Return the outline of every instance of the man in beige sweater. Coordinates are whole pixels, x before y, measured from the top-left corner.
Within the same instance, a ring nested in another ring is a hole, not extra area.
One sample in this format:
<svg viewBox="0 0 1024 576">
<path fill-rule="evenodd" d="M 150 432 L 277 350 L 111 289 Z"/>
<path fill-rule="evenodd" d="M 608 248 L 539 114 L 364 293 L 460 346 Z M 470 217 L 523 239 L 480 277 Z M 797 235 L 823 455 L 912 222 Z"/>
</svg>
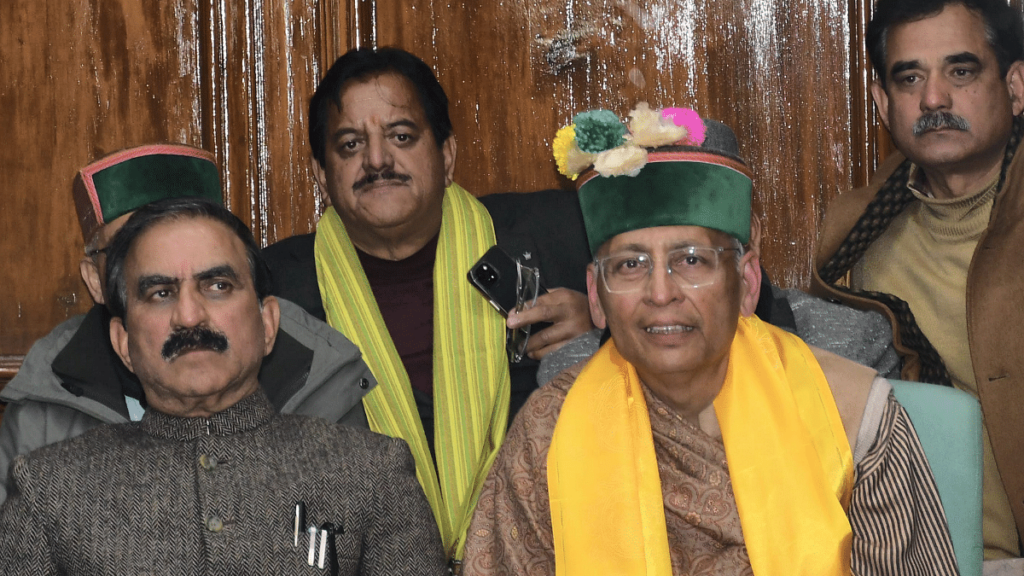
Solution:
<svg viewBox="0 0 1024 576">
<path fill-rule="evenodd" d="M 877 75 L 871 91 L 880 116 L 899 150 L 880 167 L 870 186 L 841 195 L 829 209 L 817 252 L 814 289 L 820 296 L 838 298 L 857 308 L 879 310 L 894 323 L 894 342 L 904 361 L 903 378 L 956 386 L 981 399 L 987 432 L 984 436 L 984 535 L 986 559 L 1020 557 L 1019 530 L 1024 524 L 1024 436 L 1019 427 L 1024 418 L 1024 363 L 1019 352 L 1024 341 L 1019 247 L 1024 235 L 1017 225 L 1024 215 L 1020 190 L 1024 165 L 1014 157 L 1024 126 L 1017 117 L 1024 108 L 1024 44 L 1020 13 L 997 0 L 941 1 L 880 0 L 867 32 L 868 50 Z M 836 285 L 849 273 L 849 287 Z"/>
</svg>

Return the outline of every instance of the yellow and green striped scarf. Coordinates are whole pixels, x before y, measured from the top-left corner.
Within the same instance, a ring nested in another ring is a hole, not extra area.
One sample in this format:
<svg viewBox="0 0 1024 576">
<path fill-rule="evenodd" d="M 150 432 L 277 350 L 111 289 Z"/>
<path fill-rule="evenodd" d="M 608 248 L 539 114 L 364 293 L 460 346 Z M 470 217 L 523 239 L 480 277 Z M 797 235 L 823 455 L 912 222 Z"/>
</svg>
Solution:
<svg viewBox="0 0 1024 576">
<path fill-rule="evenodd" d="M 350 239 L 334 207 L 328 208 L 318 224 L 315 243 L 317 276 L 328 323 L 358 345 L 379 385 L 362 400 L 372 431 L 406 440 L 416 460 L 417 475 L 434 513 L 448 556 L 461 558 L 463 541 L 480 489 L 505 434 L 509 409 L 510 379 L 506 353 L 504 320 L 466 280 L 466 272 L 495 242 L 493 224 L 485 208 L 465 190 L 454 183 L 446 189 L 442 209 L 442 222 L 434 269 L 434 315 L 433 396 L 435 415 L 434 439 L 437 462 L 435 469 L 413 396 L 410 380 L 397 352 Z"/>
</svg>

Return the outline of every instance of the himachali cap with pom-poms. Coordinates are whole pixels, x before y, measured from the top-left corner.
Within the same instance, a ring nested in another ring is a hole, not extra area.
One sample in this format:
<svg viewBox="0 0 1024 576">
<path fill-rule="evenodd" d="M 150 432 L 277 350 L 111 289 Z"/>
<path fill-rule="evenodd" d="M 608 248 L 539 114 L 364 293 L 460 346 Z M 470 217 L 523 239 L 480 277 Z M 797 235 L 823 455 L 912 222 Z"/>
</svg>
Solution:
<svg viewBox="0 0 1024 576">
<path fill-rule="evenodd" d="M 740 157 L 735 135 L 729 127 L 717 121 L 701 118 L 692 110 L 677 108 L 653 110 L 641 102 L 630 114 L 628 127 L 612 111 L 600 110 L 581 113 L 557 133 L 553 146 L 559 171 L 576 182 L 591 251 L 594 255 L 603 243 L 620 233 L 649 227 L 682 225 L 700 226 L 724 232 L 747 244 L 750 236 L 752 181 L 750 170 Z"/>
</svg>

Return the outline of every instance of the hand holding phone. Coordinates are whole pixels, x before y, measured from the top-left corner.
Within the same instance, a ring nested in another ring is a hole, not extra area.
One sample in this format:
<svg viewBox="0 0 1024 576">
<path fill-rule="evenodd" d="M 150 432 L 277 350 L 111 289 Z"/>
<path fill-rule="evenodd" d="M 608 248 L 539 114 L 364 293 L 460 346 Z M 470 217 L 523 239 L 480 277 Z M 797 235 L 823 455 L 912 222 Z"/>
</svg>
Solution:
<svg viewBox="0 0 1024 576">
<path fill-rule="evenodd" d="M 485 295 L 492 306 L 507 318 L 510 311 L 520 310 L 533 305 L 539 295 L 547 292 L 540 282 L 539 270 L 522 265 L 498 247 L 494 246 L 486 252 L 467 274 L 469 281 Z M 528 325 L 507 330 L 506 348 L 513 363 L 518 363 L 524 358 L 529 337 L 532 327 Z M 539 330 L 550 324 L 545 323 L 544 326 L 538 325 L 536 329 Z"/>
<path fill-rule="evenodd" d="M 546 288 L 539 281 L 539 272 L 535 269 L 523 266 L 497 246 L 492 246 L 468 272 L 468 280 L 487 297 L 489 301 L 502 315 L 507 317 L 509 312 L 516 309 L 521 297 L 526 301 L 534 301 L 539 296 L 547 292 Z"/>
</svg>

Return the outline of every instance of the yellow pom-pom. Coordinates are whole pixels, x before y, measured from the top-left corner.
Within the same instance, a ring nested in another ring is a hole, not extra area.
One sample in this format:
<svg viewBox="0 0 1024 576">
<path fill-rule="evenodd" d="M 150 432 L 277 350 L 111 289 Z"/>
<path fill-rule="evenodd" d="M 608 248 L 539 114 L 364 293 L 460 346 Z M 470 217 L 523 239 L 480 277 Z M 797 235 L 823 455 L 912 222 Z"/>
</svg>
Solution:
<svg viewBox="0 0 1024 576">
<path fill-rule="evenodd" d="M 574 180 L 579 175 L 570 171 L 569 166 L 569 159 L 570 151 L 576 148 L 575 139 L 575 124 L 571 124 L 562 128 L 557 132 L 552 145 L 554 157 L 559 171 L 562 175 L 566 176 Z"/>
</svg>

